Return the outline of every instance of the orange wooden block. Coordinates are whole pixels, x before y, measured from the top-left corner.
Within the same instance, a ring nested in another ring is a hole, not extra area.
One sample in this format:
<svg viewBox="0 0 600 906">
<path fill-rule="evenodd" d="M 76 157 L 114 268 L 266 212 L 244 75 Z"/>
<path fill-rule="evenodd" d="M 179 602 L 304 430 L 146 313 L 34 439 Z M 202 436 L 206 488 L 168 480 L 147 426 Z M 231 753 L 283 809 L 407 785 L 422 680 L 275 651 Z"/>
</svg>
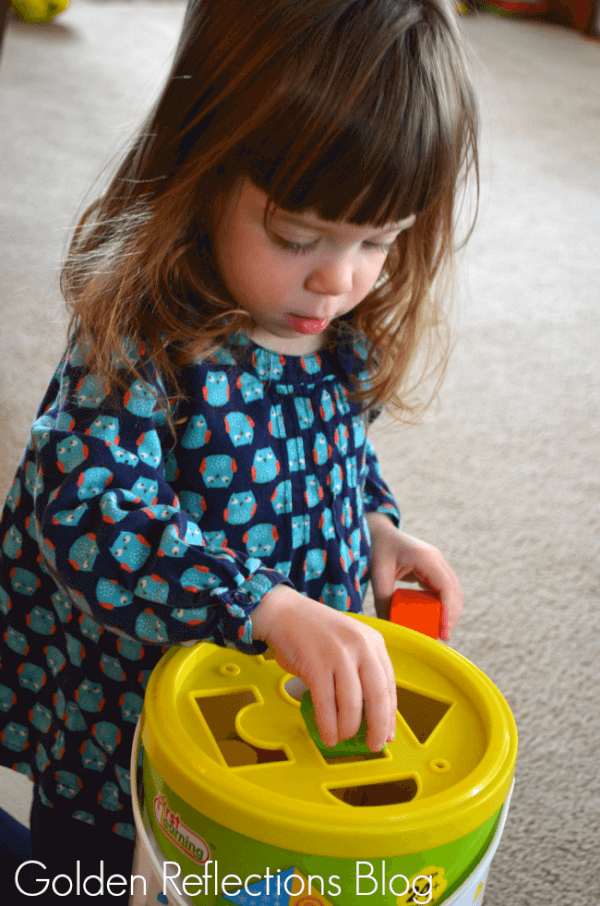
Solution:
<svg viewBox="0 0 600 906">
<path fill-rule="evenodd" d="M 390 614 L 390 621 L 425 634 L 437 640 L 441 630 L 441 604 L 438 598 L 429 593 L 410 589 L 402 588 L 397 590 L 393 593 Z"/>
</svg>

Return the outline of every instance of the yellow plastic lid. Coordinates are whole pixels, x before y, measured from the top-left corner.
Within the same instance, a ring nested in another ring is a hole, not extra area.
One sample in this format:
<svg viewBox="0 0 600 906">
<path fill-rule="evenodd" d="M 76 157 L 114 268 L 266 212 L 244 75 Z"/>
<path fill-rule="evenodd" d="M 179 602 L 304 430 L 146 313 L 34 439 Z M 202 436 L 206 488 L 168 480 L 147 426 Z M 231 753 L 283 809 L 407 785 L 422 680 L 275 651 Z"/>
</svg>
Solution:
<svg viewBox="0 0 600 906">
<path fill-rule="evenodd" d="M 167 785 L 197 811 L 224 826 L 262 842 L 297 851 L 352 858 L 384 857 L 428 850 L 456 840 L 475 830 L 500 809 L 510 790 L 517 754 L 517 728 L 507 703 L 493 683 L 469 661 L 442 644 L 404 627 L 361 616 L 383 634 L 395 671 L 399 697 L 395 740 L 380 754 L 324 758 L 309 733 L 300 712 L 298 680 L 283 671 L 271 656 L 250 656 L 206 642 L 191 647 L 171 649 L 156 667 L 147 686 L 141 739 L 152 766 Z"/>
</svg>

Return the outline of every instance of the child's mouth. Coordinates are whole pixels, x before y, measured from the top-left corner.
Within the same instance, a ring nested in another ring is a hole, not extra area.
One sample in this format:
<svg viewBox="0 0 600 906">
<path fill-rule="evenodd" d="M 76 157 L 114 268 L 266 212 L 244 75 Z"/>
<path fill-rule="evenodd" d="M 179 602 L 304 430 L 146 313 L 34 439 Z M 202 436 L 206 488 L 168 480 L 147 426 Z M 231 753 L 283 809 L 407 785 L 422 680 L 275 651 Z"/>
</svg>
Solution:
<svg viewBox="0 0 600 906">
<path fill-rule="evenodd" d="M 293 328 L 297 332 L 305 334 L 317 334 L 323 332 L 329 323 L 329 319 L 319 319 L 289 314 L 284 315 L 287 324 Z"/>
</svg>

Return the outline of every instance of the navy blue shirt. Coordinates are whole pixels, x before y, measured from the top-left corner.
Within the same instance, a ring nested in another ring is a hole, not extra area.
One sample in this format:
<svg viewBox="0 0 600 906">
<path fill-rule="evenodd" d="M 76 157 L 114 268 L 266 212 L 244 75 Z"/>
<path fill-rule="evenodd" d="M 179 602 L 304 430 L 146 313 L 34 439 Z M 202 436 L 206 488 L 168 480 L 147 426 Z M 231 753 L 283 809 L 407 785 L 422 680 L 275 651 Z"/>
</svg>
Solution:
<svg viewBox="0 0 600 906">
<path fill-rule="evenodd" d="M 77 345 L 65 354 L 44 398 L 3 512 L 0 527 L 0 761 L 36 780 L 43 804 L 128 838 L 134 838 L 129 771 L 132 738 L 150 673 L 167 646 L 207 639 L 254 654 L 265 647 L 251 638 L 251 613 L 268 591 L 281 582 L 336 609 L 359 612 L 369 576 L 370 550 L 366 513 L 378 510 L 399 523 L 397 507 L 383 479 L 358 404 L 348 399 L 352 376 L 365 379 L 366 348 L 335 346 L 305 357 L 284 356 L 247 342 L 240 353 L 225 349 L 185 369 L 181 377 L 189 400 L 170 405 L 165 388 L 150 363 L 143 366 L 146 383 L 132 380 L 115 404 L 98 378 L 87 373 Z M 164 411 L 169 406 L 177 435 L 174 440 Z"/>
</svg>

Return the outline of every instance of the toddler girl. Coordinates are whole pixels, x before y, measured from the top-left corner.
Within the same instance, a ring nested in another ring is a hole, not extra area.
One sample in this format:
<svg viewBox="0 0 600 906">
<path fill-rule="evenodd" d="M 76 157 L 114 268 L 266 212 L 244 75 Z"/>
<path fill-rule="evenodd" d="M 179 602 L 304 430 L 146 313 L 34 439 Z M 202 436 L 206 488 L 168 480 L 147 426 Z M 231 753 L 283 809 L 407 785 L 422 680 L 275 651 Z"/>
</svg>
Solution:
<svg viewBox="0 0 600 906">
<path fill-rule="evenodd" d="M 395 677 L 380 633 L 344 614 L 358 611 L 370 579 L 379 616 L 386 618 L 395 581 L 411 573 L 439 594 L 443 607 L 442 638 L 448 639 L 461 614 L 461 586 L 438 550 L 401 532 L 399 514 L 368 437 L 368 424 L 383 406 L 408 419 L 418 409 L 414 388 L 444 360 L 441 281 L 453 259 L 453 216 L 458 185 L 476 163 L 476 111 L 454 10 L 445 0 L 204 0 L 190 10 L 167 87 L 103 196 L 92 205 L 77 227 L 63 274 L 63 289 L 72 314 L 68 347 L 45 396 L 5 507 L 1 529 L 0 606 L 3 622 L 0 749 L 5 763 L 35 780 L 31 839 L 35 858 L 48 867 L 27 884 L 35 894 L 59 870 L 74 878 L 76 859 L 89 871 L 129 875 L 134 835 L 128 769 L 132 738 L 149 674 L 167 647 L 206 639 L 253 654 L 271 646 L 280 665 L 305 681 L 312 691 L 320 733 L 329 746 L 357 732 L 364 706 L 370 747 L 378 751 L 395 730 Z"/>
</svg>

